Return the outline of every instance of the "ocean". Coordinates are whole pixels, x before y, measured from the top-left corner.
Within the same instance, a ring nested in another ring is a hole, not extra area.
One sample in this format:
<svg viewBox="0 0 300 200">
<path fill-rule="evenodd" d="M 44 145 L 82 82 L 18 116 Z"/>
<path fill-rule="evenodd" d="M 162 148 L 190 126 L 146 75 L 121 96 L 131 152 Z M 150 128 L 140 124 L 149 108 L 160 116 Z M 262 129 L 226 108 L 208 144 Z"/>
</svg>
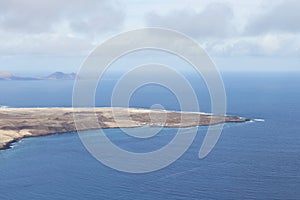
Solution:
<svg viewBox="0 0 300 200">
<path fill-rule="evenodd" d="M 239 124 L 226 124 L 217 144 L 209 155 L 204 159 L 200 160 L 198 154 L 207 127 L 199 128 L 197 136 L 188 150 L 178 160 L 167 167 L 155 172 L 143 174 L 131 174 L 117 171 L 103 165 L 89 154 L 82 144 L 76 133 L 24 139 L 14 144 L 12 149 L 0 151 L 0 200 L 14 199 L 49 200 L 55 199 L 59 200 L 82 199 L 96 200 L 103 199 L 173 199 L 276 199 L 300 199 L 300 101 L 300 72 L 226 72 L 222 73 L 227 96 L 227 114 L 262 120 Z M 17 107 L 72 107 L 72 97 L 73 81 L 0 81 L 0 106 Z M 143 151 L 147 152 L 165 145 L 174 135 L 178 129 L 164 128 L 159 135 L 148 140 L 140 140 L 124 134 L 120 129 L 110 129 L 104 130 L 112 141 L 125 149 L 135 152 Z M 166 110 L 180 110 L 180 106 L 173 93 L 157 85 L 148 85 L 137 90 L 133 95 L 130 101 L 130 107 L 138 107 L 149 108 L 154 104 L 162 104 Z M 205 112 L 210 112 L 210 106 L 209 95 L 202 80 L 190 75 L 189 79 L 200 100 L 200 111 Z M 109 106 L 111 89 L 116 81 L 107 79 L 98 89 L 96 96 L 96 106 Z M 134 128 L 142 132 L 146 127 Z M 90 131 L 86 134 L 95 135 L 96 131 Z"/>
</svg>

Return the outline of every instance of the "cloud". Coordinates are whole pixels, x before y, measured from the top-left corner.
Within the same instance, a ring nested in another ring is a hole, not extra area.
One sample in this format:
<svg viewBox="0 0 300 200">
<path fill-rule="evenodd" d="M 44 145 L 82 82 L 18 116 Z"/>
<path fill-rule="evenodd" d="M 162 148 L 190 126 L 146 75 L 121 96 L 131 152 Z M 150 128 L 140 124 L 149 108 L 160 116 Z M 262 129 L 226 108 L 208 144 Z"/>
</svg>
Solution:
<svg viewBox="0 0 300 200">
<path fill-rule="evenodd" d="M 205 7 L 203 11 L 197 12 L 190 9 L 176 10 L 165 15 L 160 15 L 154 12 L 149 13 L 145 15 L 146 23 L 149 26 L 160 27 L 174 29 L 194 37 L 227 37 L 231 36 L 235 34 L 236 30 L 232 21 L 234 14 L 231 8 L 227 4 L 217 3 L 211 3 Z"/>
<path fill-rule="evenodd" d="M 8 35 L 0 33 L 0 55 L 16 55 L 20 54 L 23 55 L 27 54 L 36 55 L 44 55 L 42 54 L 51 55 L 83 55 L 88 53 L 94 47 L 89 40 L 71 36 L 67 35 L 57 34 L 53 33 L 49 34 L 49 33 L 34 35 L 25 35 L 19 38 L 18 35 Z"/>
<path fill-rule="evenodd" d="M 238 37 L 225 40 L 209 41 L 202 43 L 202 45 L 210 54 L 223 57 L 230 56 L 238 57 L 241 56 L 264 56 L 271 57 L 269 56 L 284 57 L 300 57 L 300 36 L 293 34 L 284 35 L 272 34 L 265 34 L 260 36 Z"/>
<path fill-rule="evenodd" d="M 71 1 L 65 0 L 10 0 L 8 1 L 0 1 L 0 55 L 33 54 L 64 54 L 85 55 L 99 42 L 113 34 L 130 29 L 134 29 L 145 26 L 161 27 L 175 29 L 192 37 L 205 47 L 210 55 L 235 56 L 249 55 L 278 56 L 286 55 L 299 56 L 300 36 L 300 1 L 294 0 L 267 0 L 263 2 L 259 0 L 246 1 L 225 0 L 220 3 L 213 2 L 208 0 L 198 1 L 189 0 L 185 2 L 179 0 L 161 2 L 157 0 L 144 2 L 117 0 L 75 0 Z"/>
<path fill-rule="evenodd" d="M 239 2 L 228 0 L 223 3 L 207 3 L 201 11 L 196 5 L 179 9 L 168 10 L 168 12 L 158 11 L 154 11 L 150 12 L 145 15 L 145 21 L 146 25 L 151 26 L 161 27 L 174 29 L 180 31 L 193 37 L 207 50 L 210 55 L 217 56 L 299 56 L 300 36 L 299 37 L 300 25 L 300 1 L 294 0 L 285 0 L 263 1 Z M 198 9 L 196 12 L 193 7 Z"/>
<path fill-rule="evenodd" d="M 262 13 L 255 16 L 251 19 L 249 21 L 245 28 L 244 33 L 247 34 L 253 35 L 269 33 L 296 33 L 300 32 L 300 1 L 296 0 L 286 0 L 284 1 L 280 1 L 277 5 L 266 8 Z"/>
<path fill-rule="evenodd" d="M 94 35 L 94 36 L 104 31 L 111 30 L 118 30 L 123 23 L 125 16 L 126 15 L 122 12 L 116 13 L 118 14 L 111 14 L 115 12 L 114 10 L 113 12 L 111 8 L 109 9 L 104 11 L 96 15 L 83 19 L 73 20 L 70 22 L 70 26 L 72 30 L 78 33 L 82 33 L 90 35 Z"/>
<path fill-rule="evenodd" d="M 0 1 L 0 25 L 1 29 L 10 32 L 34 33 L 57 32 L 63 26 L 65 26 L 75 33 L 79 30 L 86 33 L 94 33 L 95 32 L 100 33 L 104 31 L 112 29 L 114 30 L 122 25 L 124 20 L 125 15 L 122 9 L 115 5 L 114 1 L 102 0 L 92 0 L 88 1 L 82 0 L 76 0 L 72 1 L 64 0 L 49 0 L 45 1 L 35 0 L 12 0 L 8 1 Z"/>
<path fill-rule="evenodd" d="M 37 0 L 12 0 L 8 1 L 0 1 L 0 55 L 23 54 L 71 54 L 80 55 L 92 49 L 98 38 L 112 31 L 120 29 L 123 25 L 126 16 L 123 7 L 114 1 L 104 0 L 75 0 L 71 1 L 65 0 L 47 0 L 43 1 Z"/>
</svg>

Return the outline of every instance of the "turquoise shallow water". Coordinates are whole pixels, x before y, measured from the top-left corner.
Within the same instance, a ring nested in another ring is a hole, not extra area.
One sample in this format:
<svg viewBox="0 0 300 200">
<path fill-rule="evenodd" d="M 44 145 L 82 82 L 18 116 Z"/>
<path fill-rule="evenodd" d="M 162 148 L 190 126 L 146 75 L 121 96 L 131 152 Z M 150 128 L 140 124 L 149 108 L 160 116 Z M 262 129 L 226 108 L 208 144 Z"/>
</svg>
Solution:
<svg viewBox="0 0 300 200">
<path fill-rule="evenodd" d="M 300 199 L 300 148 L 300 107 L 299 103 L 300 95 L 300 74 L 277 73 L 271 74 L 223 74 L 227 95 L 228 113 L 244 117 L 265 119 L 264 122 L 237 124 L 226 124 L 220 139 L 215 147 L 208 157 L 203 160 L 198 160 L 198 152 L 204 136 L 206 128 L 200 129 L 193 143 L 186 153 L 176 162 L 164 169 L 149 174 L 129 174 L 116 171 L 101 164 L 88 153 L 81 143 L 77 133 L 25 139 L 15 144 L 13 149 L 0 152 L 0 199 L 133 199 Z M 53 82 L 49 81 L 33 82 L 15 82 L 0 82 L 1 93 L 0 104 L 13 107 L 50 106 L 71 106 L 72 81 Z M 165 129 L 157 136 L 149 140 L 140 140 L 131 138 L 119 129 L 109 129 L 105 131 L 112 141 L 124 148 L 134 152 L 153 150 L 166 144 L 176 133 L 176 129 Z M 158 87 L 149 86 L 137 92 L 131 102 L 132 107 L 148 107 L 159 100 L 169 109 L 178 109 L 178 104 L 170 92 Z M 209 106 L 208 97 L 205 91 L 201 90 L 202 111 L 209 112 Z M 108 100 L 100 99 L 98 105 L 108 105 Z M 195 87 L 201 89 L 202 85 L 195 80 Z M 142 132 L 145 127 L 135 129 Z M 97 133 L 90 131 L 91 136 Z"/>
</svg>

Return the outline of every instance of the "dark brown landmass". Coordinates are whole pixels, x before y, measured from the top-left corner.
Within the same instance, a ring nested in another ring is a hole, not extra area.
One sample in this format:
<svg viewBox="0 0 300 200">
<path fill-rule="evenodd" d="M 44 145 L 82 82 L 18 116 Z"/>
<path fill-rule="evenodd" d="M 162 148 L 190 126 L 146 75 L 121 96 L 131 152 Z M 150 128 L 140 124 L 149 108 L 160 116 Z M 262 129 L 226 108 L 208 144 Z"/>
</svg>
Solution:
<svg viewBox="0 0 300 200">
<path fill-rule="evenodd" d="M 153 110 L 130 108 L 55 108 L 0 108 L 0 149 L 5 149 L 10 147 L 10 144 L 26 137 L 34 137 L 62 133 L 75 132 L 78 130 L 89 130 L 103 128 L 129 128 L 145 126 L 167 127 L 172 128 L 200 126 L 204 126 L 218 124 L 228 122 L 235 122 L 239 123 L 249 121 L 249 119 L 245 119 L 233 116 L 225 116 L 185 112 L 179 112 L 160 110 Z M 98 124 L 91 123 L 91 116 L 96 116 L 98 119 Z M 74 121 L 74 113 L 76 117 L 76 127 Z"/>
</svg>

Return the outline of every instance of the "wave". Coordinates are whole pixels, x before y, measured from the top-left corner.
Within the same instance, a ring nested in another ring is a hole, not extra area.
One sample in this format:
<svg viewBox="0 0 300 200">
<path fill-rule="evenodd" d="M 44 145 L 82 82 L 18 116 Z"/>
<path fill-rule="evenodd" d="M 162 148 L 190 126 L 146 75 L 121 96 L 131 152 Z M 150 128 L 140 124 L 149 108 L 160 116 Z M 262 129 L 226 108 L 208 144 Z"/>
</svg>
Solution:
<svg viewBox="0 0 300 200">
<path fill-rule="evenodd" d="M 258 122 L 264 122 L 266 120 L 262 119 L 253 119 L 253 121 Z"/>
<path fill-rule="evenodd" d="M 9 106 L 4 105 L 0 105 L 0 108 L 9 108 Z"/>
</svg>

